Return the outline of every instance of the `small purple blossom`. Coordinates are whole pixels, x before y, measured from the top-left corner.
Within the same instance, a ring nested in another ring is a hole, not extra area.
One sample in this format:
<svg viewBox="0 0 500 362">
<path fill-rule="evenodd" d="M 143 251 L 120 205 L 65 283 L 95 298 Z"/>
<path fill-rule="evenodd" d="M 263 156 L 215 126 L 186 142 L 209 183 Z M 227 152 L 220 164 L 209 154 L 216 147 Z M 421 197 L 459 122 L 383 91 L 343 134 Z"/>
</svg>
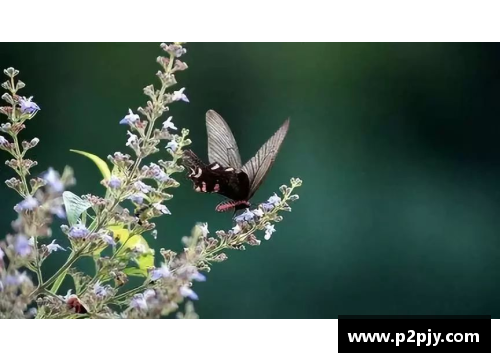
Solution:
<svg viewBox="0 0 500 362">
<path fill-rule="evenodd" d="M 116 243 L 113 237 L 107 234 L 103 234 L 105 235 L 102 235 L 102 240 L 104 241 L 109 245 L 114 247 L 115 245 L 116 247 Z"/>
<path fill-rule="evenodd" d="M 170 149 L 174 152 L 176 152 L 178 148 L 179 144 L 174 140 L 172 140 L 166 145 L 166 149 Z"/>
<path fill-rule="evenodd" d="M 153 206 L 156 210 L 163 214 L 167 214 L 170 215 L 171 213 L 166 206 L 161 204 L 162 203 L 154 203 Z"/>
<path fill-rule="evenodd" d="M 89 231 L 83 224 L 76 224 L 70 228 L 68 235 L 72 238 L 76 239 L 80 238 L 84 238 L 88 236 L 90 232 Z"/>
<path fill-rule="evenodd" d="M 130 307 L 137 309 L 146 310 L 148 309 L 148 306 L 143 294 L 140 294 L 136 295 L 132 298 L 130 303 Z"/>
<path fill-rule="evenodd" d="M 251 221 L 256 216 L 251 212 L 248 210 L 250 209 L 246 209 L 246 211 L 234 218 L 237 223 L 240 223 L 246 221 Z"/>
<path fill-rule="evenodd" d="M 31 211 L 38 207 L 40 202 L 31 196 L 28 196 L 28 197 L 14 207 L 14 210 L 19 213 L 23 211 L 27 211 L 27 210 Z"/>
<path fill-rule="evenodd" d="M 30 280 L 26 273 L 24 272 L 20 274 L 16 272 L 16 274 L 10 274 L 5 277 L 4 281 L 5 285 L 10 286 L 16 286 L 20 285 L 29 280 Z"/>
<path fill-rule="evenodd" d="M 265 202 L 261 204 L 261 207 L 267 212 L 271 211 L 274 207 L 274 204 L 266 202 Z"/>
<path fill-rule="evenodd" d="M 268 203 L 275 205 L 275 206 L 281 202 L 281 199 L 275 192 L 273 196 L 272 196 L 268 199 Z"/>
<path fill-rule="evenodd" d="M 19 101 L 21 108 L 21 112 L 26 114 L 31 114 L 41 109 L 39 107 L 35 102 L 31 101 L 33 97 L 25 98 L 27 97 L 20 97 Z"/>
<path fill-rule="evenodd" d="M 0 146 L 6 146 L 10 144 L 8 140 L 5 137 L 1 136 L 0 137 Z"/>
<path fill-rule="evenodd" d="M 20 255 L 21 257 L 25 257 L 32 253 L 34 242 L 33 238 L 28 239 L 26 236 L 22 234 L 18 234 L 16 237 L 15 244 L 15 249 L 16 253 Z"/>
<path fill-rule="evenodd" d="M 187 286 L 181 286 L 179 292 L 180 290 L 180 293 L 183 297 L 188 298 L 192 300 L 197 300 L 199 299 L 197 294 L 190 288 Z"/>
<path fill-rule="evenodd" d="M 274 232 L 276 231 L 274 227 L 274 225 L 268 223 L 265 227 L 265 240 L 269 240 Z"/>
<path fill-rule="evenodd" d="M 60 250 L 65 251 L 65 249 L 58 244 L 55 243 L 56 240 L 54 239 L 50 244 L 46 245 L 47 249 L 49 253 L 49 254 L 56 251 Z"/>
<path fill-rule="evenodd" d="M 202 274 L 197 270 L 194 270 L 190 275 L 190 279 L 199 282 L 205 282 L 206 280 L 206 276 Z"/>
<path fill-rule="evenodd" d="M 50 212 L 54 215 L 61 219 L 65 219 L 66 218 L 66 214 L 65 209 L 61 206 L 63 205 L 55 205 L 50 208 Z"/>
<path fill-rule="evenodd" d="M 171 121 L 173 117 L 171 116 L 164 122 L 163 123 L 163 129 L 166 130 L 170 129 L 175 130 L 177 130 L 177 128 L 172 121 Z"/>
<path fill-rule="evenodd" d="M 95 295 L 100 298 L 104 298 L 109 295 L 110 291 L 110 287 L 109 285 L 105 285 L 103 286 L 100 282 L 96 282 L 96 284 L 94 284 L 93 290 Z"/>
<path fill-rule="evenodd" d="M 151 273 L 151 280 L 154 281 L 155 281 L 162 278 L 167 278 L 171 276 L 171 273 L 169 267 L 164 264 L 159 268 L 155 268 Z"/>
<path fill-rule="evenodd" d="M 233 234 L 237 234 L 241 232 L 242 229 L 241 228 L 239 224 L 235 224 L 237 225 L 233 227 L 232 230 Z"/>
<path fill-rule="evenodd" d="M 129 109 L 129 114 L 124 117 L 119 123 L 121 125 L 131 125 L 136 123 L 140 121 L 140 117 L 138 115 L 133 113 L 131 109 Z"/>
<path fill-rule="evenodd" d="M 122 183 L 121 179 L 115 176 L 111 176 L 108 182 L 108 184 L 109 188 L 114 189 L 115 189 L 119 188 L 122 184 Z"/>
<path fill-rule="evenodd" d="M 143 296 L 146 301 L 155 297 L 156 297 L 156 293 L 155 290 L 151 289 L 148 289 L 143 292 Z"/>
<path fill-rule="evenodd" d="M 152 175 L 154 179 L 160 182 L 165 182 L 169 180 L 170 178 L 162 169 L 161 167 L 156 164 L 152 163 L 151 163 L 149 168 L 148 173 Z"/>
<path fill-rule="evenodd" d="M 203 237 L 206 238 L 208 236 L 209 232 L 208 227 L 208 223 L 202 223 L 200 226 L 200 228 L 202 232 Z"/>
<path fill-rule="evenodd" d="M 138 136 L 134 134 L 129 131 L 126 133 L 130 136 L 129 137 L 126 143 L 126 146 L 130 146 L 133 147 L 137 145 L 138 145 L 139 141 Z"/>
<path fill-rule="evenodd" d="M 172 99 L 173 101 L 177 101 L 181 100 L 185 102 L 189 102 L 189 100 L 185 94 L 184 93 L 185 89 L 184 87 L 177 91 L 175 91 L 173 92 Z"/>
<path fill-rule="evenodd" d="M 130 196 L 129 197 L 129 198 L 132 202 L 138 205 L 139 205 L 143 204 L 145 195 L 143 194 L 134 194 Z"/>
<path fill-rule="evenodd" d="M 149 193 L 149 192 L 151 189 L 151 187 L 145 184 L 145 183 L 141 181 L 137 181 L 134 183 L 134 187 L 136 190 L 145 194 Z"/>
<path fill-rule="evenodd" d="M 47 182 L 47 184 L 52 191 L 56 193 L 61 193 L 63 192 L 65 187 L 64 186 L 63 182 L 61 181 L 59 173 L 52 168 L 49 168 L 45 174 L 41 177 Z"/>
<path fill-rule="evenodd" d="M 254 209 L 256 210 L 252 210 L 252 213 L 256 216 L 260 218 L 261 217 L 265 214 L 264 213 L 261 209 Z"/>
</svg>

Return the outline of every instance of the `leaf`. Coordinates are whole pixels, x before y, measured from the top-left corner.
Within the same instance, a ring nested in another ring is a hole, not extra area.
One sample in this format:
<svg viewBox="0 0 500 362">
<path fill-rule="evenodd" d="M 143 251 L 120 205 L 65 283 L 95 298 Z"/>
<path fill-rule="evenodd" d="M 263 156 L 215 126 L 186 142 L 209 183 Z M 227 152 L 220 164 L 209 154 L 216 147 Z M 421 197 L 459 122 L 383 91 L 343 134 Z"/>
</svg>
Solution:
<svg viewBox="0 0 500 362">
<path fill-rule="evenodd" d="M 128 230 L 119 226 L 110 226 L 109 230 L 113 231 L 114 236 L 118 241 L 124 245 L 120 254 L 133 249 L 138 245 L 142 245 L 145 249 L 145 253 L 134 260 L 137 264 L 137 269 L 140 270 L 140 274 L 133 274 L 136 275 L 147 276 L 150 268 L 154 266 L 154 250 L 150 248 L 145 238 L 140 235 L 136 235 L 129 237 L 130 234 Z M 139 273 L 136 269 L 133 273 Z"/>
<path fill-rule="evenodd" d="M 75 153 L 80 154 L 88 158 L 94 162 L 99 169 L 104 179 L 107 180 L 111 177 L 111 172 L 109 167 L 106 162 L 97 156 L 93 154 L 83 151 L 71 149 L 70 151 Z"/>
<path fill-rule="evenodd" d="M 72 226 L 77 223 L 82 213 L 92 206 L 90 202 L 82 199 L 78 196 L 71 192 L 65 191 L 62 195 L 64 204 L 66 211 L 68 221 L 71 227 Z"/>
<path fill-rule="evenodd" d="M 129 268 L 125 268 L 123 271 L 126 275 L 131 276 L 147 277 L 148 274 L 147 271 L 141 270 L 140 268 L 136 267 L 127 267 Z"/>
</svg>

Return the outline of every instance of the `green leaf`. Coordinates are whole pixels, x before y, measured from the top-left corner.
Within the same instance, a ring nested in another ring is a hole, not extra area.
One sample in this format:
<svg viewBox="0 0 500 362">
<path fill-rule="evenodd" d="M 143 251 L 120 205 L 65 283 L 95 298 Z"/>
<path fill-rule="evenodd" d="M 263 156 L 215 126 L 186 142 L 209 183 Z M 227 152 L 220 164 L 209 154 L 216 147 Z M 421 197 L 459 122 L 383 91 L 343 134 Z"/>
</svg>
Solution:
<svg viewBox="0 0 500 362">
<path fill-rule="evenodd" d="M 137 269 L 140 270 L 141 274 L 133 274 L 135 275 L 148 276 L 148 270 L 152 267 L 154 267 L 154 250 L 150 248 L 146 240 L 140 235 L 129 236 L 129 231 L 119 226 L 115 226 L 113 227 L 109 227 L 109 230 L 113 231 L 114 235 L 123 245 L 122 251 L 118 253 L 119 255 L 129 251 L 140 245 L 144 246 L 145 253 L 135 259 L 137 265 Z M 136 269 L 134 273 L 139 273 Z"/>
<path fill-rule="evenodd" d="M 69 224 L 72 226 L 77 223 L 80 217 L 86 210 L 92 206 L 90 202 L 82 199 L 78 196 L 71 192 L 67 191 L 63 192 L 63 199 Z"/>
<path fill-rule="evenodd" d="M 99 169 L 104 179 L 107 180 L 111 177 L 111 173 L 110 169 L 106 162 L 97 156 L 93 154 L 83 151 L 71 149 L 70 151 L 76 153 L 80 154 L 88 158 L 94 162 Z"/>
<path fill-rule="evenodd" d="M 137 267 L 127 267 L 129 268 L 125 268 L 123 271 L 126 275 L 130 276 L 147 277 L 148 273 L 148 272 L 141 269 Z"/>
</svg>

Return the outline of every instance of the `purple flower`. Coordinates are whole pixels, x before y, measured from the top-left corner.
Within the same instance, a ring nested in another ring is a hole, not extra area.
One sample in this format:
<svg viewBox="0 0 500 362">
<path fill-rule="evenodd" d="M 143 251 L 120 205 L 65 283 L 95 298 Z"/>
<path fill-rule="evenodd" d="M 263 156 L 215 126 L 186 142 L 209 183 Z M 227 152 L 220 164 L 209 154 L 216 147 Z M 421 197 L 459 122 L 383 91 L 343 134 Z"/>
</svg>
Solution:
<svg viewBox="0 0 500 362">
<path fill-rule="evenodd" d="M 66 213 L 62 205 L 51 206 L 50 211 L 51 213 L 61 219 L 65 219 L 66 217 Z"/>
<path fill-rule="evenodd" d="M 52 168 L 49 168 L 46 173 L 42 176 L 45 181 L 46 181 L 51 190 L 57 193 L 61 193 L 63 192 L 65 187 L 64 186 L 63 182 L 61 181 L 59 173 Z"/>
<path fill-rule="evenodd" d="M 90 232 L 89 231 L 83 224 L 76 224 L 70 228 L 68 236 L 69 235 L 72 239 L 84 238 L 88 236 Z"/>
<path fill-rule="evenodd" d="M 1 248 L 0 251 L 0 265 L 3 261 L 3 257 L 4 259 L 5 254 Z"/>
<path fill-rule="evenodd" d="M 234 234 L 238 234 L 242 230 L 239 224 L 238 224 L 232 228 L 233 235 Z"/>
<path fill-rule="evenodd" d="M 10 274 L 6 276 L 4 280 L 5 284 L 6 285 L 17 286 L 29 280 L 30 280 L 26 273 L 24 272 L 20 274 L 16 272 L 16 274 Z"/>
<path fill-rule="evenodd" d="M 102 240 L 104 241 L 109 245 L 114 247 L 115 245 L 116 247 L 116 243 L 113 237 L 107 234 L 103 234 L 105 235 L 102 235 Z"/>
<path fill-rule="evenodd" d="M 163 129 L 166 130 L 170 129 L 175 130 L 177 130 L 177 128 L 171 120 L 172 120 L 172 116 L 171 116 L 164 122 L 163 123 Z"/>
<path fill-rule="evenodd" d="M 60 250 L 65 251 L 65 249 L 58 244 L 55 243 L 56 240 L 54 239 L 50 244 L 46 245 L 47 249 L 49 253 Z"/>
<path fill-rule="evenodd" d="M 281 202 L 281 199 L 275 192 L 273 196 L 272 196 L 268 199 L 268 203 L 275 205 L 275 206 Z"/>
<path fill-rule="evenodd" d="M 138 205 L 141 205 L 144 201 L 145 194 L 133 194 L 127 199 L 129 199 L 134 203 Z"/>
<path fill-rule="evenodd" d="M 190 278 L 192 280 L 199 282 L 205 282 L 206 280 L 206 276 L 202 274 L 197 270 L 193 270 L 195 271 L 191 273 Z"/>
<path fill-rule="evenodd" d="M 108 182 L 108 186 L 112 189 L 116 189 L 120 187 L 122 183 L 121 179 L 115 176 L 111 176 L 111 177 Z"/>
<path fill-rule="evenodd" d="M 252 212 L 255 216 L 260 217 L 261 217 L 265 214 L 264 213 L 261 209 L 254 209 L 256 210 L 252 210 Z"/>
<path fill-rule="evenodd" d="M 128 131 L 127 133 L 129 136 L 129 137 L 126 143 L 126 146 L 130 146 L 132 147 L 136 146 L 139 142 L 138 136 Z"/>
<path fill-rule="evenodd" d="M 155 281 L 162 278 L 168 278 L 171 274 L 171 273 L 168 267 L 164 264 L 159 268 L 155 268 L 151 273 L 151 280 L 154 281 Z"/>
<path fill-rule="evenodd" d="M 25 97 L 20 97 L 19 101 L 21 108 L 21 112 L 31 114 L 41 109 L 39 107 L 35 102 L 31 101 L 33 97 L 29 97 L 27 100 Z"/>
<path fill-rule="evenodd" d="M 175 140 L 172 140 L 167 144 L 166 149 L 170 149 L 174 152 L 176 152 L 177 149 L 179 145 Z"/>
<path fill-rule="evenodd" d="M 124 117 L 119 123 L 121 125 L 131 125 L 136 123 L 139 122 L 140 118 L 137 114 L 134 114 L 130 108 L 129 110 L 129 114 Z"/>
<path fill-rule="evenodd" d="M 266 202 L 265 202 L 261 204 L 261 207 L 267 212 L 271 211 L 274 207 L 274 204 Z"/>
<path fill-rule="evenodd" d="M 180 290 L 180 293 L 183 297 L 188 298 L 192 300 L 197 300 L 199 299 L 197 294 L 190 288 L 186 286 L 181 286 L 179 292 Z"/>
<path fill-rule="evenodd" d="M 95 295 L 100 298 L 104 298 L 109 294 L 110 290 L 110 286 L 108 285 L 103 286 L 100 282 L 96 282 L 96 284 L 94 284 L 93 290 Z"/>
<path fill-rule="evenodd" d="M 146 301 L 155 297 L 156 297 L 156 293 L 155 290 L 151 289 L 148 289 L 144 291 L 143 296 Z"/>
<path fill-rule="evenodd" d="M 134 188 L 138 191 L 143 193 L 146 194 L 151 190 L 151 187 L 147 185 L 141 181 L 136 181 L 134 184 Z"/>
<path fill-rule="evenodd" d="M 239 223 L 246 221 L 252 221 L 255 215 L 247 209 L 246 210 L 246 211 L 234 218 L 237 223 Z"/>
<path fill-rule="evenodd" d="M 156 210 L 163 214 L 167 214 L 170 215 L 171 213 L 166 206 L 161 204 L 162 203 L 154 203 L 153 206 Z"/>
<path fill-rule="evenodd" d="M 34 198 L 32 196 L 28 196 L 28 197 L 14 207 L 14 210 L 19 213 L 23 211 L 29 210 L 31 211 L 38 207 L 39 206 L 39 202 Z"/>
<path fill-rule="evenodd" d="M 153 176 L 154 179 L 160 182 L 165 182 L 171 178 L 156 164 L 152 163 L 151 163 L 149 167 L 145 166 L 145 170 L 146 168 L 148 170 L 148 174 Z"/>
<path fill-rule="evenodd" d="M 274 232 L 276 231 L 274 227 L 274 225 L 268 223 L 265 227 L 265 240 L 269 240 Z"/>
<path fill-rule="evenodd" d="M 10 144 L 6 138 L 2 136 L 0 136 L 0 146 L 6 146 Z"/>
<path fill-rule="evenodd" d="M 189 102 L 189 100 L 185 94 L 184 93 L 185 88 L 183 87 L 178 91 L 174 91 L 172 98 L 173 101 L 177 101 L 181 100 L 185 102 Z"/>
<path fill-rule="evenodd" d="M 141 294 L 137 294 L 139 295 L 136 295 L 132 298 L 130 303 L 130 307 L 137 309 L 146 310 L 148 309 L 147 303 L 144 297 L 145 296 Z"/>
<path fill-rule="evenodd" d="M 203 237 L 207 237 L 209 233 L 208 227 L 208 223 L 202 223 L 200 226 L 200 228 L 202 232 Z"/>
<path fill-rule="evenodd" d="M 16 236 L 15 245 L 15 249 L 16 253 L 20 255 L 21 257 L 25 257 L 32 253 L 34 241 L 31 237 L 29 240 L 25 235 L 21 234 L 20 234 Z"/>
</svg>

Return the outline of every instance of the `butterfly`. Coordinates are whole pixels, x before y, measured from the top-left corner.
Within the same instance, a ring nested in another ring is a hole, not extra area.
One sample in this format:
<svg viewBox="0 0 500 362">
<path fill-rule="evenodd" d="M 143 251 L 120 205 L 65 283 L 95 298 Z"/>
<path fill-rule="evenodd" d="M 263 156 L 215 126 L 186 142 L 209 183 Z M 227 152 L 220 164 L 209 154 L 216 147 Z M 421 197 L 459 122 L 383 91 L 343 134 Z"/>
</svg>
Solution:
<svg viewBox="0 0 500 362">
<path fill-rule="evenodd" d="M 188 178 L 192 180 L 195 191 L 206 193 L 217 193 L 229 199 L 217 205 L 216 211 L 221 212 L 232 210 L 237 211 L 251 206 L 249 201 L 253 196 L 264 180 L 275 160 L 278 152 L 289 128 L 289 120 L 286 120 L 283 124 L 275 133 L 248 162 L 242 165 L 241 158 L 236 141 L 229 127 L 222 117 L 213 110 L 209 110 L 206 115 L 206 123 L 208 138 L 208 154 L 209 164 L 204 163 L 193 151 L 189 150 L 184 151 L 183 163 L 189 171 Z"/>
</svg>

